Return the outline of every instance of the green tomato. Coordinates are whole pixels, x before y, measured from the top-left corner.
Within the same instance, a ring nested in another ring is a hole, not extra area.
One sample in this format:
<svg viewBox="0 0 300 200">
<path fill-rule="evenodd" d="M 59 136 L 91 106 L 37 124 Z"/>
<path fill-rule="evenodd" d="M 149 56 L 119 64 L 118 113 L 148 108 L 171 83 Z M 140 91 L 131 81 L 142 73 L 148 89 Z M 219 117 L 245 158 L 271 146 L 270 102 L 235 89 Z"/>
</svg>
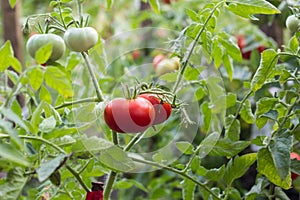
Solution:
<svg viewBox="0 0 300 200">
<path fill-rule="evenodd" d="M 287 18 L 286 22 L 286 26 L 289 30 L 289 31 L 293 33 L 298 31 L 299 27 L 300 20 L 295 15 L 291 15 Z"/>
<path fill-rule="evenodd" d="M 69 49 L 73 51 L 79 52 L 83 52 L 88 50 L 94 46 L 98 41 L 98 34 L 96 30 L 94 28 L 90 27 L 86 27 L 82 28 L 70 28 L 65 32 L 64 36 L 64 40 Z"/>
<path fill-rule="evenodd" d="M 54 61 L 55 61 L 62 57 L 65 51 L 65 45 L 64 41 L 60 36 L 53 34 L 36 34 L 32 36 L 31 36 L 27 42 L 26 47 L 26 49 L 29 54 L 32 58 L 35 58 L 35 55 L 36 53 L 39 49 L 47 44 L 51 43 L 52 45 L 52 50 L 49 60 Z"/>
</svg>

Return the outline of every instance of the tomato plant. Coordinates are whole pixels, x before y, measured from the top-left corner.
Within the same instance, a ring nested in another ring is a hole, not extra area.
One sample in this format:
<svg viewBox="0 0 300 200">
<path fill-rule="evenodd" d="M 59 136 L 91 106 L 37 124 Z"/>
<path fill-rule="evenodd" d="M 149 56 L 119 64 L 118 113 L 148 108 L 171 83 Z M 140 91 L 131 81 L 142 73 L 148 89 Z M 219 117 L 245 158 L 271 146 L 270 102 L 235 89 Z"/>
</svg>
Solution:
<svg viewBox="0 0 300 200">
<path fill-rule="evenodd" d="M 170 117 L 172 110 L 171 104 L 170 104 L 167 102 L 165 102 L 156 95 L 150 94 L 142 94 L 138 96 L 146 99 L 151 102 L 155 110 L 155 117 L 153 123 L 153 125 L 159 124 L 164 122 L 165 121 Z"/>
<path fill-rule="evenodd" d="M 97 32 L 94 28 L 90 27 L 85 27 L 83 28 L 70 28 L 65 32 L 64 36 L 64 40 L 68 48 L 70 48 L 70 50 L 78 52 L 84 52 L 88 50 L 97 44 L 98 38 L 98 34 Z"/>
<path fill-rule="evenodd" d="M 48 60 L 55 61 L 62 57 L 65 51 L 65 44 L 63 40 L 60 36 L 53 34 L 48 33 L 50 34 L 48 34 L 35 34 L 31 36 L 27 42 L 26 47 L 26 49 L 31 57 L 34 58 L 36 58 L 36 54 L 39 49 L 44 46 L 48 44 L 51 44 L 52 48 L 51 53 Z"/>
<path fill-rule="evenodd" d="M 300 163 L 299 159 L 300 145 L 300 96 L 299 49 L 300 39 L 298 29 L 299 3 L 295 1 L 247 0 L 232 1 L 228 0 L 204 1 L 171 1 L 165 5 L 164 1 L 105 1 L 63 0 L 41 1 L 30 0 L 22 2 L 24 22 L 24 39 L 29 47 L 24 52 L 24 61 L 15 49 L 15 41 L 6 41 L 0 49 L 0 199 L 14 200 L 45 199 L 138 199 L 183 199 L 244 200 L 263 199 L 299 199 L 300 183 Z M 30 32 L 44 33 L 27 37 Z M 131 94 L 136 98 L 125 98 L 126 94 Z M 65 52 L 65 44 L 71 50 Z M 290 16 L 295 16 L 289 25 Z"/>
<path fill-rule="evenodd" d="M 290 15 L 286 20 L 286 27 L 287 27 L 289 31 L 293 33 L 298 31 L 299 29 L 299 25 L 300 21 L 299 18 L 294 15 Z"/>
<path fill-rule="evenodd" d="M 154 108 L 150 102 L 144 98 L 136 97 L 138 98 L 128 100 L 123 98 L 114 99 L 107 104 L 104 111 L 104 118 L 107 125 L 113 130 L 120 133 L 136 133 L 144 131 L 153 124 L 155 117 L 155 112 Z"/>
</svg>

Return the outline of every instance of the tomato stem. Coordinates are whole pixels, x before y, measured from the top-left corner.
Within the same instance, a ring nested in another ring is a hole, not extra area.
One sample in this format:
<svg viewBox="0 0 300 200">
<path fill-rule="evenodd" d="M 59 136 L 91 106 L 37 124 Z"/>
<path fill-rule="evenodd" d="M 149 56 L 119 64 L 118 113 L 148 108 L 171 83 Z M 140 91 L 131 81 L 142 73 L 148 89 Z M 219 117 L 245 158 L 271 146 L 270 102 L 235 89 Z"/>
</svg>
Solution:
<svg viewBox="0 0 300 200">
<path fill-rule="evenodd" d="M 187 65 L 189 62 L 191 56 L 196 46 L 197 45 L 200 38 L 200 37 L 204 31 L 209 21 L 212 17 L 217 8 L 222 5 L 225 1 L 222 1 L 215 5 L 215 6 L 212 10 L 210 14 L 205 21 L 203 25 L 199 31 L 196 37 L 193 41 L 191 45 L 191 47 L 186 55 L 181 62 L 183 64 L 181 68 L 180 66 L 180 70 L 177 76 L 177 78 L 173 88 L 173 93 L 176 94 L 180 83 L 181 83 L 183 76 L 184 73 L 187 67 Z"/>
<path fill-rule="evenodd" d="M 102 92 L 99 85 L 91 64 L 87 54 L 86 52 L 81 52 L 82 55 L 84 59 L 86 64 L 91 78 L 96 91 L 97 97 L 99 102 L 103 101 L 104 100 Z"/>
<path fill-rule="evenodd" d="M 108 178 L 108 180 L 104 189 L 103 198 L 105 200 L 109 200 L 110 194 L 115 180 L 117 175 L 117 172 L 111 171 L 110 172 Z"/>
<path fill-rule="evenodd" d="M 86 98 L 77 100 L 70 102 L 64 102 L 64 103 L 59 105 L 55 107 L 56 110 L 59 109 L 70 106 L 77 104 L 85 103 L 94 102 L 99 102 L 99 101 L 98 97 L 93 97 L 91 98 Z"/>
</svg>

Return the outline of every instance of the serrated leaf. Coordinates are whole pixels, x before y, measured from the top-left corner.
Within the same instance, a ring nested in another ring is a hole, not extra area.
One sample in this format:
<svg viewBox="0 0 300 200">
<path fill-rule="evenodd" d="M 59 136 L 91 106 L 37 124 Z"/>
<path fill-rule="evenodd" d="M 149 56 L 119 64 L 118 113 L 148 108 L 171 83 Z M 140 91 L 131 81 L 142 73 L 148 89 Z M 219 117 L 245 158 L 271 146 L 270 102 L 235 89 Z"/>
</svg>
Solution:
<svg viewBox="0 0 300 200">
<path fill-rule="evenodd" d="M 199 148 L 199 158 L 203 158 L 207 155 L 208 155 L 211 150 L 213 149 L 217 142 L 220 136 L 220 133 L 216 132 L 214 132 L 210 134 L 205 138 L 203 139 L 198 148 Z"/>
<path fill-rule="evenodd" d="M 76 153 L 80 152 L 83 153 L 88 152 L 92 154 L 94 154 L 98 153 L 103 150 L 113 147 L 113 143 L 102 138 L 99 138 L 95 136 L 89 137 L 83 136 L 78 137 L 80 138 L 76 138 L 76 144 L 72 145 L 72 152 Z"/>
<path fill-rule="evenodd" d="M 223 32 L 218 35 L 218 40 L 222 45 L 226 51 L 230 56 L 230 57 L 236 61 L 241 62 L 243 60 L 242 57 L 240 49 L 237 44 L 233 42 L 233 41 L 227 33 Z"/>
<path fill-rule="evenodd" d="M 251 105 L 250 101 L 247 99 L 243 104 L 242 109 L 240 111 L 240 115 L 243 120 L 249 124 L 253 124 L 255 122 L 255 118 L 252 112 Z"/>
<path fill-rule="evenodd" d="M 30 176 L 24 176 L 25 171 L 24 170 L 24 169 L 19 167 L 15 167 L 8 172 L 6 181 L 4 184 L 0 185 L 0 199 L 7 200 L 13 200 L 20 199 L 20 195 L 22 194 L 23 189 L 26 184 L 29 177 Z"/>
<path fill-rule="evenodd" d="M 35 67 L 33 68 L 27 72 L 27 73 L 29 80 L 30 84 L 35 91 L 39 89 L 43 81 L 43 78 L 44 74 L 42 70 L 38 67 Z"/>
<path fill-rule="evenodd" d="M 188 142 L 184 141 L 179 141 L 181 142 L 176 142 L 176 148 L 181 152 L 188 155 L 193 153 L 194 152 L 193 148 L 194 149 L 192 144 Z"/>
<path fill-rule="evenodd" d="M 240 137 L 240 124 L 239 120 L 237 120 L 235 116 L 231 115 L 228 115 L 225 120 L 225 138 L 228 138 L 233 141 L 238 141 Z"/>
<path fill-rule="evenodd" d="M 135 165 L 132 159 L 128 157 L 128 155 L 123 150 L 116 146 L 113 146 L 109 148 L 102 151 L 101 152 L 99 158 L 98 156 L 98 161 L 100 162 L 109 168 L 113 170 L 124 172 L 127 172 L 135 168 Z"/>
<path fill-rule="evenodd" d="M 188 179 L 184 179 L 183 184 L 182 182 L 183 188 L 183 192 L 182 194 L 183 200 L 194 200 L 194 193 L 196 188 L 196 184 L 190 180 Z"/>
<path fill-rule="evenodd" d="M 261 88 L 264 84 L 268 77 L 268 76 L 274 68 L 278 61 L 278 54 L 272 49 L 266 49 L 261 55 L 261 59 L 260 64 L 257 70 L 252 79 L 251 84 L 251 89 L 254 93 L 255 92 Z"/>
<path fill-rule="evenodd" d="M 63 71 L 56 67 L 48 67 L 45 72 L 44 76 L 46 84 L 50 87 L 54 89 L 61 95 L 66 98 L 74 96 L 73 95 L 73 93 L 71 81 L 67 74 Z"/>
<path fill-rule="evenodd" d="M 280 10 L 279 10 L 274 6 L 270 3 L 264 0 L 231 0 L 227 2 L 227 6 L 228 5 L 226 8 L 230 11 L 239 16 L 247 18 L 256 19 L 256 18 L 252 16 L 255 14 L 276 14 L 280 13 Z"/>
<path fill-rule="evenodd" d="M 218 181 L 223 178 L 225 171 L 225 165 L 223 165 L 219 168 L 215 168 L 211 169 L 206 172 L 205 177 L 209 180 L 214 181 Z"/>
<path fill-rule="evenodd" d="M 289 174 L 283 181 L 280 177 L 275 166 L 271 153 L 268 149 L 269 148 L 263 148 L 258 151 L 258 158 L 257 162 L 258 164 L 258 168 L 257 168 L 259 172 L 260 173 L 268 178 L 269 180 L 270 181 L 276 185 L 281 187 L 285 189 L 289 189 L 291 187 L 292 181 L 291 177 Z"/>
<path fill-rule="evenodd" d="M 238 157 L 240 156 L 237 156 L 231 159 L 226 166 L 226 168 L 224 176 L 224 181 L 228 184 L 226 185 L 231 185 L 234 180 L 241 177 L 242 176 L 246 173 L 251 165 L 256 161 L 257 155 L 256 153 L 251 153 Z"/>
<path fill-rule="evenodd" d="M 281 131 L 274 136 L 270 142 L 269 146 L 268 147 L 272 157 L 277 172 L 282 181 L 283 180 L 285 179 L 289 173 L 290 163 L 290 159 L 289 154 L 290 156 L 290 150 L 292 146 L 292 135 L 287 131 Z"/>
<path fill-rule="evenodd" d="M 160 12 L 160 4 L 158 0 L 149 0 L 149 2 L 152 8 L 156 14 L 159 14 Z"/>
<path fill-rule="evenodd" d="M 215 156 L 221 156 L 232 157 L 236 155 L 247 147 L 252 143 L 248 141 L 232 141 L 228 139 L 223 139 L 218 141 L 210 153 L 210 155 Z"/>
<path fill-rule="evenodd" d="M 60 154 L 55 158 L 47 162 L 42 163 L 36 170 L 36 171 L 38 178 L 39 181 L 42 182 L 49 178 L 66 160 L 67 159 L 67 155 Z"/>
<path fill-rule="evenodd" d="M 48 118 L 43 119 L 43 120 L 40 124 L 39 126 L 39 130 L 44 133 L 48 133 L 52 131 L 55 128 L 56 124 L 57 123 L 55 118 L 53 117 L 55 116 L 51 116 Z"/>
<path fill-rule="evenodd" d="M 17 165 L 28 167 L 31 165 L 30 163 L 22 153 L 11 145 L 8 144 L 1 141 L 0 142 L 0 156 L 4 159 Z"/>
<path fill-rule="evenodd" d="M 47 44 L 38 49 L 35 55 L 35 58 L 38 64 L 43 64 L 47 62 L 51 55 L 52 51 L 52 44 L 50 43 Z"/>
</svg>

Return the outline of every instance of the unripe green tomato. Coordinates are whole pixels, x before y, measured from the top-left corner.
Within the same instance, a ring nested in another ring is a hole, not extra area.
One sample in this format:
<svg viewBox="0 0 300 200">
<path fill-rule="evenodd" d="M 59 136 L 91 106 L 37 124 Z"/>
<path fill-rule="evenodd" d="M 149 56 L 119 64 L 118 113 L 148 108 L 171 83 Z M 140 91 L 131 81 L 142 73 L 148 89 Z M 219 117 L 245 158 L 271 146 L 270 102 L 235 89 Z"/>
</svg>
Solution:
<svg viewBox="0 0 300 200">
<path fill-rule="evenodd" d="M 172 72 L 178 69 L 179 69 L 179 58 L 177 57 L 176 57 L 169 59 L 165 59 L 158 63 L 158 64 L 155 70 L 157 75 L 160 76 L 164 74 Z"/>
<path fill-rule="evenodd" d="M 298 31 L 299 27 L 300 20 L 294 15 L 290 15 L 286 20 L 286 26 L 289 30 L 290 32 L 294 32 L 293 33 Z"/>
<path fill-rule="evenodd" d="M 34 58 L 36 53 L 39 49 L 47 44 L 51 43 L 52 45 L 52 50 L 49 60 L 54 61 L 55 61 L 62 57 L 65 51 L 65 45 L 64 41 L 60 36 L 53 34 L 49 33 L 51 34 L 35 34 L 29 38 L 26 45 L 26 49 L 31 57 Z"/>
<path fill-rule="evenodd" d="M 82 28 L 70 28 L 65 32 L 64 36 L 64 40 L 68 48 L 73 51 L 78 52 L 83 52 L 88 50 L 97 44 L 98 40 L 98 34 L 96 30 L 94 28 L 90 27 L 86 27 Z"/>
</svg>

